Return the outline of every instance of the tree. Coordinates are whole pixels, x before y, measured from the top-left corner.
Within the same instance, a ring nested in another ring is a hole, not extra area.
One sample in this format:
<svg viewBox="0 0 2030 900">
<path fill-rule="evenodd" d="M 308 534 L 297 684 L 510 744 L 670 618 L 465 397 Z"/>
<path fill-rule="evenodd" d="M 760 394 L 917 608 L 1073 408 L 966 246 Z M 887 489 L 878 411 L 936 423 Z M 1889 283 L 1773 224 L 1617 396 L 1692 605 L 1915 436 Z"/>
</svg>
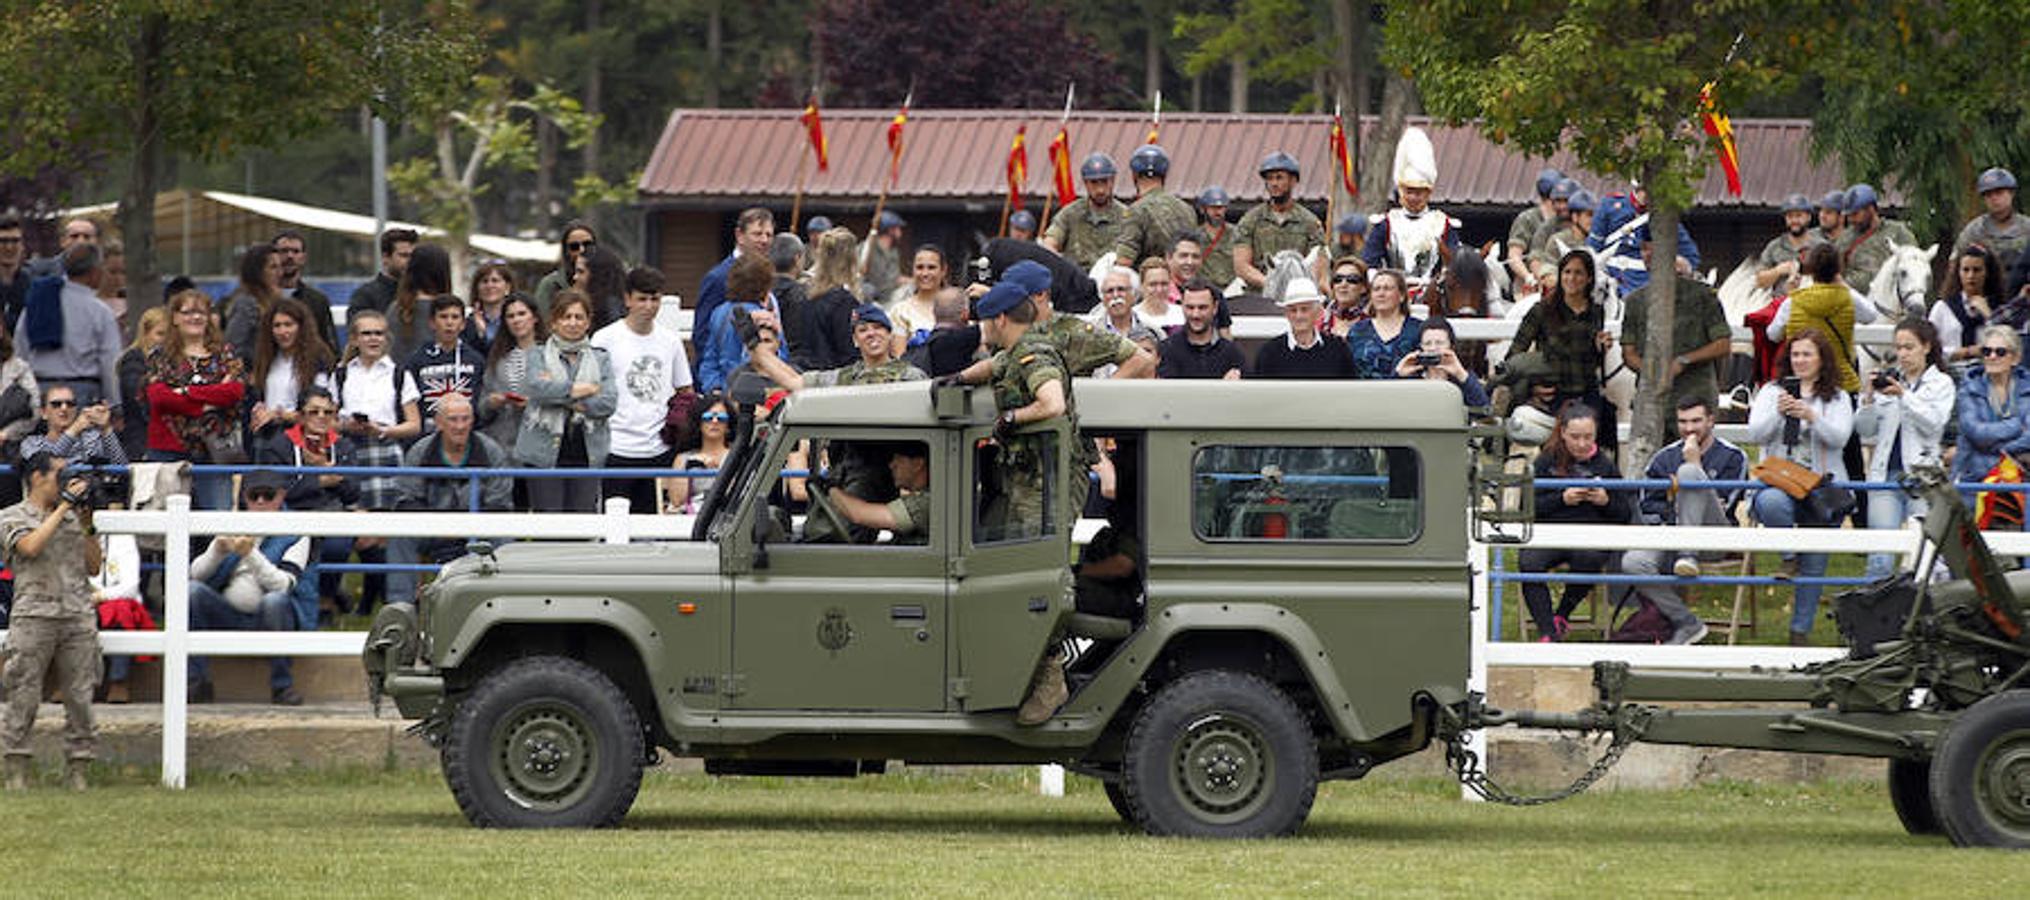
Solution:
<svg viewBox="0 0 2030 900">
<path fill-rule="evenodd" d="M 826 103 L 839 107 L 889 107 L 898 104 L 914 83 L 916 106 L 952 108 L 1055 108 L 1061 106 L 1067 82 L 1076 82 L 1082 106 L 1103 107 L 1124 105 L 1129 99 L 1116 61 L 1100 49 L 1093 38 L 1072 28 L 1064 10 L 1029 0 L 943 0 L 927 3 L 898 0 L 821 0 L 809 19 L 813 37 L 821 44 Z"/>
<path fill-rule="evenodd" d="M 69 146 L 119 147 L 129 161 L 129 178 L 117 214 L 127 246 L 130 282 L 140 305 L 158 302 L 152 206 L 161 175 L 176 156 L 218 157 L 248 146 L 271 146 L 324 124 L 333 112 L 366 103 L 396 108 L 413 92 L 431 92 L 444 71 L 458 68 L 470 54 L 461 54 L 457 24 L 464 7 L 456 0 L 442 0 L 420 7 L 394 0 L 340 0 L 318 3 L 254 0 L 231 4 L 177 0 L 77 0 L 68 3 L 24 4 L 0 19 L 0 94 L 11 98 L 17 141 L 0 149 L 0 173 L 23 175 L 66 160 Z M 442 28 L 431 28 L 414 17 L 426 10 Z M 381 28 L 382 17 L 403 27 Z"/>
<path fill-rule="evenodd" d="M 1668 242 L 1714 156 L 1695 118 L 1701 86 L 1718 78 L 1720 103 L 1782 89 L 1792 78 L 1797 44 L 1824 40 L 1847 19 L 1821 0 L 1607 0 L 1576 5 L 1554 0 L 1513 0 L 1494 15 L 1480 0 L 1429 0 L 1394 8 L 1388 27 L 1390 53 L 1410 69 L 1431 112 L 1455 123 L 1471 121 L 1492 140 L 1544 156 L 1564 147 L 1590 171 L 1639 179 L 1649 193 L 1650 230 Z M 1630 458 L 1644 460 L 1665 434 L 1674 298 L 1673 253 L 1657 253 L 1651 259 L 1647 339 Z"/>
<path fill-rule="evenodd" d="M 1835 40 L 1799 45 L 1797 55 L 1824 73 L 1824 96 L 1813 115 L 1812 143 L 1815 153 L 1838 155 L 1849 179 L 1894 183 L 1908 201 L 1907 212 L 1919 234 L 1939 235 L 1949 243 L 1958 225 L 1981 212 L 1972 188 L 1977 172 L 1994 165 L 2009 166 L 2021 176 L 2030 164 L 2030 119 L 2025 119 L 2024 85 L 2030 82 L 2030 5 L 1979 0 L 1889 0 L 1878 15 L 1855 17 Z"/>
</svg>

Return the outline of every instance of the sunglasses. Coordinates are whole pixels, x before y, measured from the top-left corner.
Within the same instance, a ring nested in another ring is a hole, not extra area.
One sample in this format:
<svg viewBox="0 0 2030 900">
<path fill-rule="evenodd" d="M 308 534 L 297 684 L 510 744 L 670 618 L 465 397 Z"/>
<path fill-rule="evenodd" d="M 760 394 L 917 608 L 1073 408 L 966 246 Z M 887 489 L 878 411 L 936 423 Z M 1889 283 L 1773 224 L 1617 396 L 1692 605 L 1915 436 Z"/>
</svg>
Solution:
<svg viewBox="0 0 2030 900">
<path fill-rule="evenodd" d="M 334 416 L 338 413 L 336 409 L 328 408 L 306 408 L 302 410 L 302 414 L 306 416 Z"/>
<path fill-rule="evenodd" d="M 1979 349 L 1982 356 L 1999 358 L 2008 356 L 2014 353 L 2012 349 L 2005 347 L 1991 347 L 1985 346 Z"/>
<path fill-rule="evenodd" d="M 722 423 L 730 421 L 730 414 L 722 412 L 707 412 L 700 415 L 701 422 L 718 422 Z"/>
<path fill-rule="evenodd" d="M 1332 276 L 1331 282 L 1335 284 L 1362 284 L 1365 280 L 1362 276 L 1350 274 Z"/>
<path fill-rule="evenodd" d="M 265 502 L 270 501 L 279 496 L 279 492 L 270 488 L 256 488 L 247 492 L 245 496 L 247 500 L 255 502 Z"/>
<path fill-rule="evenodd" d="M 566 251 L 574 253 L 581 252 L 596 246 L 596 242 L 590 241 L 580 241 L 578 242 L 569 242 L 564 245 Z"/>
</svg>

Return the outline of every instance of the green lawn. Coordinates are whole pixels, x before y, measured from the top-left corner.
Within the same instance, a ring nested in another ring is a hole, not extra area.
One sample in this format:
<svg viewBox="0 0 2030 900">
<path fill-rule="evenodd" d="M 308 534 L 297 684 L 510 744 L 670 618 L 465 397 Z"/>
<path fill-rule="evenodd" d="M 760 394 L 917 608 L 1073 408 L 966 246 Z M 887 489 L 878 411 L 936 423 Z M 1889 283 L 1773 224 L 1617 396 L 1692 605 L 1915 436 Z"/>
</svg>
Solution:
<svg viewBox="0 0 2030 900">
<path fill-rule="evenodd" d="M 2030 853 L 1962 851 L 1937 838 L 1906 837 L 1877 785 L 1719 786 L 1681 792 L 1600 794 L 1545 808 L 1511 809 L 1459 802 L 1456 787 L 1436 782 L 1335 783 L 1324 788 L 1307 828 L 1297 839 L 1228 843 L 1148 839 L 1118 822 L 1094 782 L 1074 778 L 1069 798 L 1042 799 L 1022 773 L 877 776 L 848 782 L 727 779 L 654 773 L 622 830 L 603 832 L 484 832 L 467 827 L 437 776 L 423 772 L 196 780 L 187 793 L 166 792 L 130 770 L 82 797 L 48 787 L 0 798 L 0 883 L 11 896 L 531 896 L 672 895 L 695 896 L 1385 896 L 1739 896 L 2023 896 L 2030 892 Z"/>
</svg>

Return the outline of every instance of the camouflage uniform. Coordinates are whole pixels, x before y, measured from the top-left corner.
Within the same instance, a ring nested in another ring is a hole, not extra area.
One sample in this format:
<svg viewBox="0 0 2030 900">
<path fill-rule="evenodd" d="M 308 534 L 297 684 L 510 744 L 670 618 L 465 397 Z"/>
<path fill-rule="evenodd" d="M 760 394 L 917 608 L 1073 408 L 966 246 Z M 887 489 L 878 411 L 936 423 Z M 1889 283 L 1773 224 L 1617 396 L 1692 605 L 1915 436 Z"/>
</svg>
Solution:
<svg viewBox="0 0 2030 900">
<path fill-rule="evenodd" d="M 1534 249 L 1536 238 L 1548 219 L 1540 205 L 1532 204 L 1526 208 L 1513 219 L 1507 238 L 1507 244 L 1522 244 L 1525 253 Z"/>
<path fill-rule="evenodd" d="M 926 543 L 933 513 L 932 494 L 927 490 L 905 493 L 886 505 L 896 524 L 893 532 L 896 544 L 919 545 Z"/>
<path fill-rule="evenodd" d="M 1823 238 L 1815 231 L 1807 233 L 1804 245 L 1799 247 L 1793 245 L 1787 233 L 1777 235 L 1766 244 L 1758 257 L 1758 269 L 1765 270 L 1793 261 L 1801 261 L 1801 254 L 1814 243 L 1822 242 Z"/>
<path fill-rule="evenodd" d="M 1236 238 L 1234 228 L 1222 222 L 1217 230 L 1207 230 L 1205 234 L 1200 275 L 1218 291 L 1223 291 L 1236 277 L 1232 256 L 1232 250 Z"/>
<path fill-rule="evenodd" d="M 986 521 L 999 523 L 993 533 L 1000 539 L 1035 536 L 1045 533 L 1046 462 L 1052 448 L 1047 432 L 1019 434 L 1003 448 L 999 470 L 1004 506 L 997 515 L 983 516 Z M 1060 381 L 1066 394 L 1067 414 L 1075 424 L 1069 371 L 1055 345 L 1042 328 L 1031 328 L 1011 346 L 994 356 L 989 383 L 994 395 L 997 411 L 1002 413 L 1031 405 L 1044 383 Z M 1076 514 L 1056 509 L 1049 529 L 1054 531 Z M 1081 506 L 1084 489 L 1078 489 Z M 1067 482 L 1084 481 L 1078 478 L 1067 478 Z"/>
<path fill-rule="evenodd" d="M 1180 233 L 1195 230 L 1198 219 L 1190 204 L 1159 187 L 1146 192 L 1130 206 L 1113 248 L 1124 265 L 1136 268 L 1140 261 L 1152 256 L 1161 257 L 1168 253 L 1170 244 Z"/>
<path fill-rule="evenodd" d="M 884 460 L 866 458 L 852 442 L 832 440 L 827 447 L 814 448 L 813 457 L 829 450 L 832 483 L 855 497 L 871 500 L 893 494 Z M 804 372 L 802 376 L 806 388 L 843 387 L 924 380 L 928 377 L 920 370 L 900 358 L 869 367 L 862 359 L 837 369 Z M 837 538 L 829 520 L 822 516 L 811 516 L 806 520 L 804 540 L 813 543 Z"/>
<path fill-rule="evenodd" d="M 1086 320 L 1059 314 L 1032 329 L 1043 331 L 1058 351 L 1068 373 L 1074 377 L 1088 377 L 1103 366 L 1124 364 L 1140 350 L 1139 345 L 1126 337 L 1094 326 Z M 1075 474 L 1087 472 L 1099 459 L 1096 445 L 1082 436 L 1076 436 L 1070 452 Z M 1072 477 L 1070 498 L 1074 503 L 1071 514 L 1075 519 L 1083 511 L 1090 485 L 1089 478 Z"/>
<path fill-rule="evenodd" d="M 1275 254 L 1284 250 L 1293 250 L 1301 255 L 1324 243 L 1324 228 L 1320 219 L 1303 205 L 1293 203 L 1289 212 L 1278 212 L 1265 202 L 1252 207 L 1240 220 L 1232 239 L 1237 245 L 1252 248 L 1254 266 L 1265 274 L 1272 265 Z"/>
<path fill-rule="evenodd" d="M 1892 245 L 1914 245 L 1918 242 L 1908 227 L 1901 221 L 1880 218 L 1875 227 L 1866 232 L 1858 232 L 1848 229 L 1838 246 L 1842 256 L 1842 270 L 1849 285 L 1865 293 L 1871 286 L 1876 275 L 1893 253 Z"/>
<path fill-rule="evenodd" d="M 864 257 L 866 264 L 861 294 L 871 302 L 882 303 L 896 290 L 902 272 L 899 251 L 896 247 L 884 247 L 875 236 L 869 236 L 865 242 L 867 246 Z"/>
<path fill-rule="evenodd" d="M 30 756 L 29 735 L 45 690 L 44 674 L 54 666 L 66 712 L 65 751 L 67 760 L 91 760 L 95 754 L 95 730 L 90 703 L 100 672 L 96 606 L 85 564 L 84 542 L 89 540 L 74 510 L 65 510 L 61 525 L 39 555 L 31 559 L 17 552 L 17 543 L 40 525 L 49 513 L 25 501 L 0 511 L 0 553 L 14 572 L 15 597 L 8 635 L 4 680 L 7 688 L 4 720 L 0 720 L 0 751 L 10 758 Z"/>
<path fill-rule="evenodd" d="M 1968 222 L 1959 233 L 1951 254 L 1957 259 L 1970 245 L 1979 244 L 1988 249 L 1996 258 L 2005 281 L 2030 242 L 2030 219 L 2021 214 L 2014 214 L 2006 226 L 1997 226 L 1992 218 L 1984 213 Z"/>
<path fill-rule="evenodd" d="M 1081 269 L 1088 269 L 1104 254 L 1115 247 L 1116 239 L 1126 217 L 1125 206 L 1111 199 L 1104 209 L 1096 209 L 1087 197 L 1080 197 L 1062 209 L 1051 221 L 1045 235 L 1056 243 L 1062 255 L 1073 262 Z M 1123 264 L 1133 267 L 1137 261 L 1129 260 Z"/>
<path fill-rule="evenodd" d="M 1527 257 L 1533 271 L 1539 272 L 1547 270 L 1555 272 L 1564 254 L 1559 252 L 1557 241 L 1563 239 L 1567 251 L 1587 247 L 1587 233 L 1569 220 L 1550 219 L 1542 225 L 1531 242 L 1531 247 Z"/>
</svg>

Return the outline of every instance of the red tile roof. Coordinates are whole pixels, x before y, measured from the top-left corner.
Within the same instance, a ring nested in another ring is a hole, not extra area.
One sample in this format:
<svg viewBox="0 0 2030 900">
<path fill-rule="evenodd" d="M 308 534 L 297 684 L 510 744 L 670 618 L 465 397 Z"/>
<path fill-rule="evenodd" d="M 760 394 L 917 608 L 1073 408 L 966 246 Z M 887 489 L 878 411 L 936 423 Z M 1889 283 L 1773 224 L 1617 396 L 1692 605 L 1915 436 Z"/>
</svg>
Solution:
<svg viewBox="0 0 2030 900">
<path fill-rule="evenodd" d="M 793 195 L 807 145 L 798 110 L 678 110 L 673 111 L 637 187 L 644 203 L 705 206 L 785 200 Z M 1003 167 L 1016 127 L 1028 124 L 1029 195 L 1040 198 L 1052 178 L 1047 150 L 1060 114 L 1049 110 L 920 110 L 911 112 L 898 182 L 890 195 L 893 200 L 999 200 L 1005 192 Z M 1261 184 L 1254 171 L 1262 155 L 1277 148 L 1293 154 L 1305 168 L 1299 199 L 1322 200 L 1332 174 L 1328 116 L 1166 113 L 1160 140 L 1173 159 L 1169 182 L 1175 191 L 1192 193 L 1217 182 L 1242 204 L 1263 199 Z M 1793 190 L 1814 198 L 1845 184 L 1835 160 L 1813 162 L 1808 155 L 1809 123 L 1804 120 L 1736 120 L 1737 142 L 1743 167 L 1744 196 L 1728 197 L 1718 163 L 1712 165 L 1696 199 L 1699 207 L 1775 208 Z M 1472 129 L 1434 126 L 1426 118 L 1410 120 L 1430 131 L 1441 171 L 1434 202 L 1464 206 L 1520 206 L 1532 201 L 1534 175 L 1547 161 L 1494 145 Z M 894 110 L 825 110 L 831 170 L 806 172 L 807 198 L 873 200 L 889 172 L 885 134 Z M 1126 157 L 1143 141 L 1149 122 L 1145 112 L 1074 112 L 1069 124 L 1074 164 L 1095 150 L 1110 153 L 1122 169 L 1121 189 L 1128 191 Z M 1596 192 L 1621 189 L 1626 183 L 1580 172 L 1579 181 Z M 1562 152 L 1547 162 L 1571 173 L 1573 161 Z M 1375 126 L 1371 117 L 1362 123 L 1364 134 Z M 1885 191 L 1885 206 L 1901 201 Z"/>
</svg>

